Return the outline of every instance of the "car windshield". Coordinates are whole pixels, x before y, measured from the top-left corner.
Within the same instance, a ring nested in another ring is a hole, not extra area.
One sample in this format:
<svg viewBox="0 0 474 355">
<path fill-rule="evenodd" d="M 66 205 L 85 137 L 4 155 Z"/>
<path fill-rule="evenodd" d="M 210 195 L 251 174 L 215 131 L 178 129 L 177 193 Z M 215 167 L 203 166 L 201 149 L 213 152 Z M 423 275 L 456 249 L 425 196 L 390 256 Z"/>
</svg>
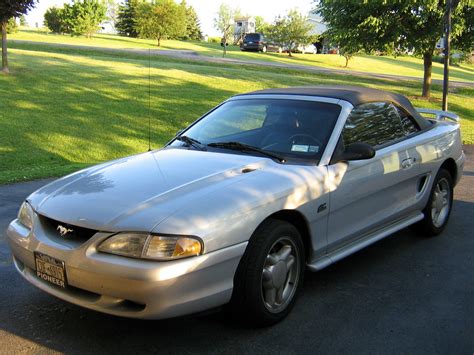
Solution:
<svg viewBox="0 0 474 355">
<path fill-rule="evenodd" d="M 260 34 L 248 34 L 245 36 L 245 40 L 254 41 L 258 41 L 260 40 L 262 35 Z"/>
<path fill-rule="evenodd" d="M 175 140 L 170 145 L 175 147 L 182 146 L 193 147 L 189 143 L 189 139 L 199 143 L 201 147 L 207 147 L 210 151 L 226 149 L 240 150 L 243 144 L 259 150 L 241 149 L 247 154 L 259 155 L 258 150 L 274 154 L 287 160 L 296 159 L 304 159 L 314 161 L 319 161 L 341 110 L 339 105 L 328 103 L 312 101 L 281 99 L 240 99 L 226 102 L 202 118 L 182 133 L 185 139 Z"/>
</svg>

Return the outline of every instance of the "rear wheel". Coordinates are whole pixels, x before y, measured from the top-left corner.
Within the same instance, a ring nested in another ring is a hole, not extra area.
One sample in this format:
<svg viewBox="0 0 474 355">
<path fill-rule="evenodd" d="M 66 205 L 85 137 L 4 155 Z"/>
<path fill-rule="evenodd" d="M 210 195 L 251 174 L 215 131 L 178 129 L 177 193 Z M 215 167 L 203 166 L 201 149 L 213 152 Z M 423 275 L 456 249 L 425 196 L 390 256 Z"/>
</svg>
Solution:
<svg viewBox="0 0 474 355">
<path fill-rule="evenodd" d="M 258 228 L 250 240 L 246 251 L 238 267 L 234 280 L 234 292 L 230 306 L 233 312 L 238 318 L 259 326 L 271 325 L 281 320 L 290 312 L 303 279 L 304 263 L 304 247 L 299 232 L 292 224 L 277 220 L 269 219 Z"/>
<path fill-rule="evenodd" d="M 449 172 L 445 169 L 441 169 L 435 178 L 428 203 L 423 211 L 424 215 L 424 219 L 417 223 L 415 227 L 418 231 L 428 236 L 435 236 L 440 234 L 446 226 L 448 222 L 452 207 L 453 195 L 453 180 Z"/>
</svg>

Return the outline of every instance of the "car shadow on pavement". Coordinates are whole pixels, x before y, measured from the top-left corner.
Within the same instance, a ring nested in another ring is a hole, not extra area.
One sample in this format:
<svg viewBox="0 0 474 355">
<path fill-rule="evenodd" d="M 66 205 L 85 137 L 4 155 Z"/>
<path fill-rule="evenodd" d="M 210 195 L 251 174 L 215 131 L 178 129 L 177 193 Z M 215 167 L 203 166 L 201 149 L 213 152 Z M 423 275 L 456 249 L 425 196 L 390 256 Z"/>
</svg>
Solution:
<svg viewBox="0 0 474 355">
<path fill-rule="evenodd" d="M 471 235 L 472 222 L 465 215 L 474 215 L 474 202 L 456 201 L 452 218 L 445 232 L 440 237 L 428 238 L 416 235 L 409 227 L 317 273 L 306 273 L 305 284 L 295 307 L 286 320 L 270 328 L 255 329 L 232 321 L 225 313 L 214 310 L 207 313 L 166 320 L 150 321 L 121 318 L 95 312 L 72 305 L 48 295 L 28 284 L 17 275 L 11 266 L 0 273 L 0 284 L 9 286 L 2 291 L 0 330 L 35 343 L 41 348 L 65 352 L 184 352 L 248 352 L 271 353 L 277 348 L 279 352 L 330 351 L 379 351 L 383 349 L 406 351 L 420 349 L 428 351 L 465 350 L 470 345 L 466 332 L 472 329 L 472 320 L 468 320 L 463 308 L 469 305 L 462 303 L 465 296 L 474 291 L 471 278 L 473 263 L 469 258 L 474 245 Z M 8 306 L 7 301 L 15 298 L 15 307 Z M 451 322 L 450 318 L 457 318 L 457 322 Z"/>
<path fill-rule="evenodd" d="M 233 322 L 225 313 L 217 312 L 166 320 L 149 321 L 121 318 L 95 312 L 66 303 L 35 288 L 20 277 L 10 263 L 0 263 L 0 350 L 13 353 L 32 349 L 36 352 L 55 351 L 73 353 L 162 352 L 177 353 L 202 352 L 211 353 L 236 352 L 255 353 L 297 353 L 301 352 L 322 353 L 348 352 L 357 353 L 469 353 L 474 349 L 474 310 L 472 306 L 474 287 L 472 280 L 474 240 L 472 232 L 474 228 L 474 204 L 473 177 L 468 173 L 474 171 L 473 161 L 469 159 L 466 163 L 464 176 L 455 191 L 455 200 L 450 221 L 445 231 L 439 237 L 425 238 L 407 228 L 317 273 L 306 273 L 304 286 L 293 310 L 284 321 L 272 327 L 257 329 Z M 474 149 L 466 147 L 467 156 L 472 156 Z M 18 183 L 10 188 L 25 191 Z M 36 189 L 35 182 L 27 183 L 30 189 Z"/>
</svg>

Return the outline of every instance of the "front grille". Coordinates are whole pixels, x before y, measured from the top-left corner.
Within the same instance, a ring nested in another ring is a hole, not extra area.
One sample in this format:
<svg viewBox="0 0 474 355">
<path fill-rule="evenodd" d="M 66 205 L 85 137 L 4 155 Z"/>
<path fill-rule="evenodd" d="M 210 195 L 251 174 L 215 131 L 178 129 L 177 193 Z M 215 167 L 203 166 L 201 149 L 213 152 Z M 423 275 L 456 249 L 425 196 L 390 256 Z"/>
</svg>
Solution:
<svg viewBox="0 0 474 355">
<path fill-rule="evenodd" d="M 90 239 L 98 231 L 96 230 L 90 229 L 77 226 L 57 221 L 53 219 L 49 218 L 45 216 L 40 216 L 40 219 L 42 222 L 43 227 L 47 233 L 48 237 L 53 237 L 65 241 L 70 241 L 75 243 L 82 243 Z"/>
</svg>

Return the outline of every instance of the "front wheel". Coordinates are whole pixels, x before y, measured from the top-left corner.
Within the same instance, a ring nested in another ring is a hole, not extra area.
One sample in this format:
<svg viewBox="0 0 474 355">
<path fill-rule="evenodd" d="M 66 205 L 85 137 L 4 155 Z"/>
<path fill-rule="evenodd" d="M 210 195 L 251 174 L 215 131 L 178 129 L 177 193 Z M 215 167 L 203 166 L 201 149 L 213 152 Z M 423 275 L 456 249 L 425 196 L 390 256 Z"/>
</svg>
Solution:
<svg viewBox="0 0 474 355">
<path fill-rule="evenodd" d="M 427 236 L 435 236 L 440 234 L 446 226 L 448 222 L 452 207 L 453 195 L 453 180 L 451 175 L 446 169 L 441 169 L 436 176 L 433 185 L 428 203 L 423 211 L 424 215 L 424 219 L 419 222 L 415 225 L 416 230 Z"/>
<path fill-rule="evenodd" d="M 303 279 L 304 265 L 304 247 L 299 232 L 292 224 L 278 220 L 268 219 L 255 232 L 251 239 L 234 277 L 234 291 L 230 305 L 233 313 L 239 318 L 259 326 L 271 325 L 281 320 L 290 312 Z"/>
</svg>

